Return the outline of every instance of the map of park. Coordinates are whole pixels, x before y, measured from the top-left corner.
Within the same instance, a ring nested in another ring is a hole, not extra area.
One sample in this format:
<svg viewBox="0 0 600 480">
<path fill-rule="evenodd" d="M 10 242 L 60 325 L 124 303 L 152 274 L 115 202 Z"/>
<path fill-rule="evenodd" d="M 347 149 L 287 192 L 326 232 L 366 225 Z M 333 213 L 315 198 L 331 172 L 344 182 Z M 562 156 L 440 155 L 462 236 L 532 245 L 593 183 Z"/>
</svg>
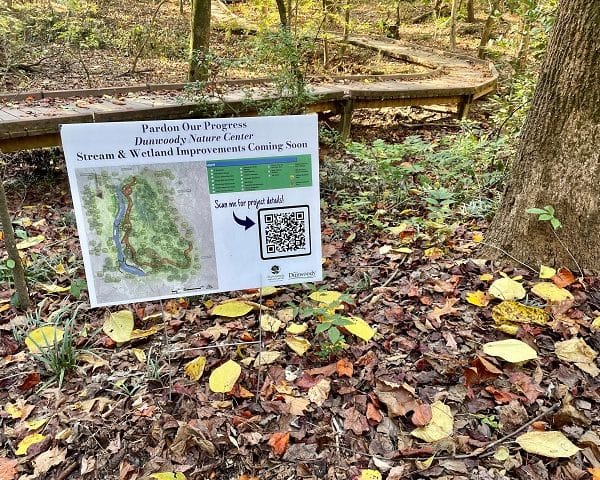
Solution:
<svg viewBox="0 0 600 480">
<path fill-rule="evenodd" d="M 217 280 L 211 220 L 206 214 L 208 202 L 206 171 L 204 164 L 198 163 L 177 163 L 139 166 L 133 165 L 78 170 L 77 176 L 86 222 L 89 254 L 96 273 L 94 280 L 99 297 L 105 297 L 105 301 L 116 301 L 126 292 L 148 292 L 149 287 L 164 294 L 187 290 L 217 288 Z"/>
</svg>

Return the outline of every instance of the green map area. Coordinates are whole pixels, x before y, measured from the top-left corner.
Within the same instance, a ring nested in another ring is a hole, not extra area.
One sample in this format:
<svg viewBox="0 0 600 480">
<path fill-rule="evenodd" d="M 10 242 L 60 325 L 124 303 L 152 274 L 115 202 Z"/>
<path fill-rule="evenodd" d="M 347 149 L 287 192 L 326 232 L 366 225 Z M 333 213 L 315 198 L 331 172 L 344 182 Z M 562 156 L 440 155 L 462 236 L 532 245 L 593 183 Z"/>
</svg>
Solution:
<svg viewBox="0 0 600 480">
<path fill-rule="evenodd" d="M 147 277 L 157 277 L 166 281 L 184 281 L 201 268 L 192 228 L 181 215 L 176 207 L 176 195 L 179 188 L 183 188 L 183 184 L 171 170 L 146 168 L 135 171 L 122 167 L 111 169 L 102 169 L 87 174 L 82 196 L 83 204 L 90 230 L 89 249 L 92 255 L 103 258 L 102 268 L 96 273 L 106 283 L 121 282 L 124 278 Z"/>
</svg>

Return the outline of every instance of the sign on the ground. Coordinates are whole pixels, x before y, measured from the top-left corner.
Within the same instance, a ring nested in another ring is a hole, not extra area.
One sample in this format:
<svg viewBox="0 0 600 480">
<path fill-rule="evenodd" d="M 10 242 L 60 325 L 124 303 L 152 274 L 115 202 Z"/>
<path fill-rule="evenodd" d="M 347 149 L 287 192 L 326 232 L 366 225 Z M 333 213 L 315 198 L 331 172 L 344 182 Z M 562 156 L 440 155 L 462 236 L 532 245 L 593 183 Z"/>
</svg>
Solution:
<svg viewBox="0 0 600 480">
<path fill-rule="evenodd" d="M 63 125 L 61 131 L 92 307 L 319 280 L 322 278 L 320 234 L 317 115 L 301 116 L 82 124 Z"/>
</svg>

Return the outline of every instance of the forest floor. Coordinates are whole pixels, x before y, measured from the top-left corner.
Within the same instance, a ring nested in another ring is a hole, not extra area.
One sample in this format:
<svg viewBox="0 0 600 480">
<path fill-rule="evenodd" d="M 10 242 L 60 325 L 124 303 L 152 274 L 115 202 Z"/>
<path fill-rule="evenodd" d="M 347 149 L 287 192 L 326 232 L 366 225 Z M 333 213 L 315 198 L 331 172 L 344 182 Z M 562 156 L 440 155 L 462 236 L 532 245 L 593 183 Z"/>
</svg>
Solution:
<svg viewBox="0 0 600 480">
<path fill-rule="evenodd" d="M 321 205 L 324 280 L 317 285 L 293 285 L 270 291 L 247 291 L 91 310 L 82 283 L 84 271 L 62 151 L 54 150 L 22 152 L 6 158 L 3 175 L 35 306 L 27 316 L 10 303 L 13 293 L 6 258 L 0 258 L 0 479 L 145 479 L 162 471 L 164 479 L 272 480 L 295 479 L 574 479 L 600 478 L 600 382 L 596 357 L 600 347 L 600 280 L 591 275 L 543 269 L 497 262 L 479 257 L 488 221 L 501 190 L 503 168 L 511 149 L 491 130 L 484 106 L 476 110 L 474 121 L 463 126 L 439 113 L 418 109 L 392 109 L 356 113 L 352 143 L 342 144 L 326 123 L 321 130 Z M 49 59 L 32 69 L 8 72 L 4 77 L 6 91 L 82 87 L 122 84 L 182 81 L 186 64 L 167 55 L 177 44 L 157 40 L 163 35 L 187 36 L 175 4 L 166 4 L 155 20 L 160 26 L 152 48 L 163 53 L 141 57 L 138 74 L 126 74 L 131 56 L 92 49 L 66 54 L 62 44 L 48 46 Z M 334 303 L 340 316 L 362 318 L 368 326 L 357 334 L 341 326 L 346 342 L 333 345 L 326 335 L 315 331 L 329 312 L 309 297 L 316 290 L 345 294 Z M 124 310 L 131 312 L 142 337 L 117 344 L 101 330 L 108 317 Z M 63 340 L 45 354 L 33 354 L 25 342 L 32 330 L 50 323 L 66 331 Z M 224 394 L 210 391 L 208 378 L 229 359 L 243 367 L 232 391 Z M 410 26 L 402 35 L 439 47 L 445 40 L 432 22 L 426 26 Z M 136 3 L 120 11 L 134 36 L 136 21 L 151 19 L 153 10 Z M 231 300 L 246 302 L 247 313 L 231 317 L 216 314 L 215 308 Z M 384 7 L 364 13 L 357 30 L 367 30 L 390 14 Z M 290 338 L 289 327 L 303 329 L 305 353 Z M 477 35 L 462 35 L 460 48 L 473 53 Z M 407 1 L 407 19 L 421 12 Z M 247 4 L 236 4 L 235 10 L 249 16 Z M 521 341 L 508 344 L 489 344 L 507 338 Z M 349 61 L 343 71 L 361 71 Z M 79 59 L 94 67 L 86 73 Z M 232 37 L 216 37 L 224 46 Z"/>
</svg>

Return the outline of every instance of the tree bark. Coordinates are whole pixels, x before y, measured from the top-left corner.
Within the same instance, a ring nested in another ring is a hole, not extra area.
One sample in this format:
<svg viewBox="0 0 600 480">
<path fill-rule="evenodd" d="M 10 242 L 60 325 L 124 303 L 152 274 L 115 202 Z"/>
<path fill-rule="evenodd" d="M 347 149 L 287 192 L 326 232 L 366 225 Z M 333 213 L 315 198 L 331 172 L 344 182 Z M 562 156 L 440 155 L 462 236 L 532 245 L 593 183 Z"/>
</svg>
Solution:
<svg viewBox="0 0 600 480">
<path fill-rule="evenodd" d="M 456 47 L 456 27 L 458 11 L 459 4 L 459 0 L 453 0 L 452 3 L 451 15 L 450 24 L 450 49 L 455 51 Z"/>
<path fill-rule="evenodd" d="M 276 0 L 276 3 L 280 20 L 280 23 L 282 27 L 287 28 L 288 26 L 288 14 L 286 10 L 286 5 L 285 0 Z"/>
<path fill-rule="evenodd" d="M 555 26 L 550 39 L 540 76 L 522 132 L 517 155 L 510 167 L 507 187 L 499 210 L 494 218 L 488 234 L 488 243 L 503 249 L 516 258 L 536 267 L 541 264 L 573 267 L 574 263 L 566 247 L 582 267 L 596 272 L 600 271 L 600 251 L 598 244 L 600 231 L 600 69 L 592 66 L 600 66 L 600 2 L 585 0 L 561 0 Z M 528 208 L 552 205 L 563 227 L 556 232 L 565 246 L 556 240 L 548 223 L 537 220 L 537 216 L 525 213 Z M 488 249 L 483 253 L 489 255 L 495 253 Z"/>
<path fill-rule="evenodd" d="M 475 21 L 474 0 L 467 0 L 466 4 L 467 12 L 467 22 L 470 23 L 474 23 Z"/>
<path fill-rule="evenodd" d="M 31 305 L 31 301 L 29 295 L 24 271 L 16 244 L 14 232 L 11 220 L 2 179 L 0 179 L 0 222 L 4 235 L 4 241 L 8 256 L 14 262 L 13 273 L 13 277 L 20 307 L 25 310 L 29 309 Z"/>
<path fill-rule="evenodd" d="M 191 30 L 190 41 L 190 59 L 188 75 L 188 81 L 197 81 L 206 80 L 208 72 L 204 59 L 209 50 L 210 38 L 211 4 L 211 0 L 192 0 Z"/>
</svg>

